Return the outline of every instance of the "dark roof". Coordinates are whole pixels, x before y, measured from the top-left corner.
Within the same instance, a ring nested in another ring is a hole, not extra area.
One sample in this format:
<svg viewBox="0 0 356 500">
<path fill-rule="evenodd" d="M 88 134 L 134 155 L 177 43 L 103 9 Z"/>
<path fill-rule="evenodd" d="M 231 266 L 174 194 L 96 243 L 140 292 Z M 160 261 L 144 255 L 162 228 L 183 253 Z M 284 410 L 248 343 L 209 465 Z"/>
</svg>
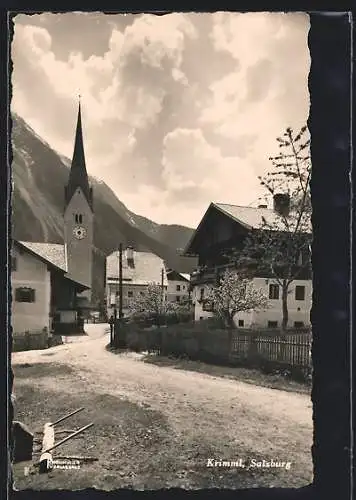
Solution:
<svg viewBox="0 0 356 500">
<path fill-rule="evenodd" d="M 80 102 L 79 104 L 74 149 L 68 183 L 65 189 L 65 193 L 66 203 L 68 204 L 77 188 L 81 188 L 91 208 L 92 208 L 93 201 L 92 188 L 90 187 L 86 167 L 83 139 L 82 128 L 81 111 Z"/>
<path fill-rule="evenodd" d="M 266 224 L 275 230 L 285 231 L 285 226 L 281 218 L 273 209 L 264 207 L 249 207 L 230 204 L 216 203 L 211 202 L 193 235 L 186 246 L 184 253 L 189 255 L 190 247 L 195 239 L 196 235 L 211 211 L 213 209 L 217 210 L 249 230 L 254 229 L 263 229 L 263 224 Z"/>
<path fill-rule="evenodd" d="M 172 270 L 167 270 L 167 275 L 168 281 L 172 280 L 173 281 L 181 281 L 190 282 L 190 275 L 186 273 L 181 273 L 171 269 Z"/>
<path fill-rule="evenodd" d="M 164 271 L 164 286 L 168 286 L 167 276 L 163 259 L 153 253 L 147 252 L 142 252 L 134 251 L 133 255 L 134 267 L 129 267 L 127 260 L 127 251 L 123 251 L 122 261 L 123 273 L 123 284 L 146 285 L 150 283 L 161 283 L 161 278 L 162 268 Z M 119 274 L 119 260 L 118 251 L 116 251 L 107 257 L 107 271 L 106 275 L 108 280 L 113 278 L 118 280 Z"/>
</svg>

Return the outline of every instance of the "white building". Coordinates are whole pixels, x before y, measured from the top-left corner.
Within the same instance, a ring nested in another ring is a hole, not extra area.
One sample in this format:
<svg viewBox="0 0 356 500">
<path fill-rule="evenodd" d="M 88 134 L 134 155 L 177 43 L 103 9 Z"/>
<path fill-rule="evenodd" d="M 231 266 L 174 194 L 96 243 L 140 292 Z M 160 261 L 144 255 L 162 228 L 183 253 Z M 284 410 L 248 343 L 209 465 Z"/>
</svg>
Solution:
<svg viewBox="0 0 356 500">
<path fill-rule="evenodd" d="M 129 309 L 128 305 L 136 298 L 145 294 L 147 290 L 148 285 L 152 283 L 162 286 L 164 299 L 167 299 L 168 282 L 167 275 L 163 259 L 153 253 L 135 251 L 129 247 L 122 252 L 122 285 L 123 295 L 122 299 L 124 316 L 129 315 Z M 115 307 L 118 311 L 119 297 L 119 251 L 116 251 L 107 257 L 106 285 L 107 311 L 108 317 L 114 315 Z"/>
<path fill-rule="evenodd" d="M 265 206 L 255 207 L 243 207 L 232 205 L 211 203 L 185 250 L 186 255 L 199 256 L 198 269 L 191 274 L 192 300 L 194 305 L 195 321 L 214 316 L 212 305 L 208 299 L 210 288 L 217 284 L 218 277 L 222 275 L 225 269 L 230 268 L 226 255 L 233 250 L 241 248 L 243 240 L 251 229 L 261 228 L 261 219 L 272 220 L 275 215 L 275 209 L 270 209 Z M 255 287 L 264 291 L 269 299 L 267 310 L 238 313 L 234 319 L 237 326 L 246 327 L 257 326 L 267 328 L 280 327 L 282 320 L 282 289 L 271 276 L 257 276 L 252 280 Z M 305 268 L 289 287 L 288 304 L 288 327 L 301 327 L 310 325 L 310 313 L 312 302 L 312 283 L 310 271 Z M 307 261 L 310 255 L 301 256 L 300 266 Z"/>
<path fill-rule="evenodd" d="M 190 275 L 185 273 L 180 273 L 173 270 L 169 269 L 167 270 L 168 286 L 168 301 L 172 302 L 185 304 L 190 303 Z"/>
<path fill-rule="evenodd" d="M 88 288 L 84 285 L 75 281 L 68 275 L 63 245 L 42 243 L 22 242 L 14 240 L 11 257 L 11 280 L 12 296 L 11 323 L 14 336 L 27 332 L 38 332 L 46 329 L 48 333 L 52 331 L 55 323 L 60 324 L 66 332 L 71 331 L 76 331 L 77 323 L 77 295 Z"/>
</svg>

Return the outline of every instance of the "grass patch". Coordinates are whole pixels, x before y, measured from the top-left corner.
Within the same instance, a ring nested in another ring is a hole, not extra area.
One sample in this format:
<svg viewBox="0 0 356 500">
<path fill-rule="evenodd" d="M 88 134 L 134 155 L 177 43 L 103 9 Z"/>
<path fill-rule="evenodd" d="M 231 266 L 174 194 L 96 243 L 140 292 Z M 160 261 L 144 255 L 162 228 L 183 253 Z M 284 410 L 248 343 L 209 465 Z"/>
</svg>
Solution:
<svg viewBox="0 0 356 500">
<path fill-rule="evenodd" d="M 49 362 L 51 363 L 26 363 L 14 365 L 13 364 L 12 369 L 14 374 L 14 378 L 20 378 L 18 379 L 29 378 L 38 378 L 62 376 L 66 375 L 70 375 L 74 373 L 74 370 L 70 366 L 62 364 Z"/>
<path fill-rule="evenodd" d="M 169 357 L 152 354 L 148 354 L 141 359 L 145 362 L 160 366 L 171 367 L 175 369 L 191 371 L 202 373 L 216 377 L 223 377 L 251 384 L 269 388 L 304 394 L 310 394 L 310 386 L 307 384 L 300 383 L 277 374 L 265 374 L 259 370 L 242 367 L 236 367 L 215 365 L 202 362 L 185 359 Z"/>
</svg>

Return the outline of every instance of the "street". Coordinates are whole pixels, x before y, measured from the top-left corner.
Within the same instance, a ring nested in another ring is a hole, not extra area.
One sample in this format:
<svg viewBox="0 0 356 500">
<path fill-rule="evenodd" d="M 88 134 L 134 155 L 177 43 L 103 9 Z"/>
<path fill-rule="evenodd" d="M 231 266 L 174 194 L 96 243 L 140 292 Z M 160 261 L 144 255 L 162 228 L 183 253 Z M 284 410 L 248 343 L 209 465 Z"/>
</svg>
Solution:
<svg viewBox="0 0 356 500">
<path fill-rule="evenodd" d="M 142 355 L 134 353 L 114 354 L 106 349 L 109 339 L 108 326 L 100 324 L 85 325 L 88 336 L 68 338 L 64 345 L 41 351 L 29 351 L 13 353 L 12 360 L 15 377 L 14 389 L 17 399 L 17 418 L 38 430 L 45 423 L 81 406 L 88 408 L 72 421 L 80 426 L 93 420 L 94 426 L 82 438 L 69 443 L 66 449 L 72 453 L 74 445 L 87 453 L 94 452 L 99 455 L 99 461 L 78 471 L 55 471 L 46 480 L 41 476 L 26 476 L 15 474 L 16 486 L 48 489 L 66 486 L 74 489 L 93 486 L 107 489 L 123 487 L 146 488 L 183 487 L 187 488 L 222 487 L 237 488 L 257 486 L 298 487 L 308 485 L 312 480 L 312 409 L 310 396 L 251 385 L 243 382 L 142 362 Z M 270 461 L 290 462 L 290 468 L 275 468 L 268 466 L 247 466 Z M 211 466 L 212 461 L 240 461 L 247 467 Z"/>
</svg>

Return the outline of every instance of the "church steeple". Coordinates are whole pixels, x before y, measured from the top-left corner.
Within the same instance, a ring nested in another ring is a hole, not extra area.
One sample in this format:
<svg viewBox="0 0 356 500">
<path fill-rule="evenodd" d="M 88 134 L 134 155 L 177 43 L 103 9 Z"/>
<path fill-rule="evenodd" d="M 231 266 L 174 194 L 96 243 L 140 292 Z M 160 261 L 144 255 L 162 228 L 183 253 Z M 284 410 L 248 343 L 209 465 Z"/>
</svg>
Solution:
<svg viewBox="0 0 356 500">
<path fill-rule="evenodd" d="M 92 208 L 93 197 L 92 194 L 92 189 L 89 184 L 88 176 L 86 166 L 83 141 L 82 126 L 81 112 L 80 95 L 79 97 L 79 101 L 77 122 L 74 149 L 68 183 L 65 189 L 65 200 L 67 205 L 70 201 L 77 188 L 81 188 L 82 191 L 88 202 L 90 207 Z"/>
</svg>

